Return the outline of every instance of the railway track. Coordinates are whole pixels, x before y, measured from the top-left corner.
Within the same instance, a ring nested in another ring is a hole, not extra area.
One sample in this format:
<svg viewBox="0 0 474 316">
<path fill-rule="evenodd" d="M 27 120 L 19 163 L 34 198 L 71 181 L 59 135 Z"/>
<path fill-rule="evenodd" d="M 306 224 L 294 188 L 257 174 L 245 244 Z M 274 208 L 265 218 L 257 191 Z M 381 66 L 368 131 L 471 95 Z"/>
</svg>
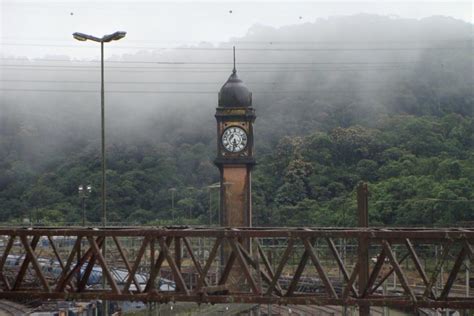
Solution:
<svg viewBox="0 0 474 316">
<path fill-rule="evenodd" d="M 268 313 L 268 306 L 261 305 L 260 311 L 262 316 L 339 316 L 343 315 L 343 307 L 339 306 L 318 306 L 312 305 L 308 306 L 300 305 L 290 305 L 284 306 L 276 305 L 272 305 L 271 310 L 271 314 Z M 383 307 L 374 307 L 374 305 L 371 309 L 371 315 L 376 316 L 383 316 Z M 358 315 L 357 311 L 351 311 L 348 307 L 347 315 Z M 433 315 L 429 313 L 423 315 Z"/>
<path fill-rule="evenodd" d="M 0 315 L 3 316 L 3 315 L 8 316 L 19 316 L 27 314 L 32 311 L 27 307 L 17 303 L 6 300 L 0 300 Z"/>
</svg>

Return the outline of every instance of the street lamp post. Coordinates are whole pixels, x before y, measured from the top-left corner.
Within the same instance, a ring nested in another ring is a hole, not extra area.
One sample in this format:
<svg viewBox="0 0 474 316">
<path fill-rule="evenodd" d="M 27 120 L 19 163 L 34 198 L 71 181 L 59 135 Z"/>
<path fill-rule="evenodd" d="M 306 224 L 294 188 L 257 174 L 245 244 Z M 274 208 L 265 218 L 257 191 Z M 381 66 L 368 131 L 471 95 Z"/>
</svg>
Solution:
<svg viewBox="0 0 474 316">
<path fill-rule="evenodd" d="M 85 199 L 89 197 L 89 195 L 92 191 L 92 187 L 90 184 L 84 187 L 82 184 L 78 186 L 78 192 L 80 197 L 82 201 L 82 226 L 85 226 L 86 215 L 85 210 Z"/>
<path fill-rule="evenodd" d="M 77 40 L 82 41 L 90 40 L 101 44 L 101 172 L 102 176 L 101 187 L 101 197 L 102 219 L 102 226 L 106 227 L 107 222 L 106 211 L 106 178 L 105 139 L 105 104 L 104 81 L 104 43 L 119 40 L 125 37 L 126 32 L 118 31 L 111 34 L 105 35 L 101 38 L 79 32 L 73 33 L 73 37 Z M 102 252 L 105 259 L 106 257 L 106 238 L 103 243 Z M 103 301 L 104 311 L 104 315 L 108 315 L 108 309 L 107 302 Z M 102 276 L 102 283 L 104 290 L 106 285 L 104 276 Z"/>
<path fill-rule="evenodd" d="M 101 195 L 102 217 L 102 224 L 105 228 L 107 219 L 106 214 L 106 176 L 105 169 L 106 171 L 105 148 L 105 104 L 104 81 L 104 43 L 119 40 L 125 37 L 126 32 L 119 31 L 112 34 L 105 35 L 101 38 L 86 34 L 77 32 L 73 33 L 73 37 L 77 40 L 82 41 L 90 40 L 101 44 L 101 161 L 102 159 L 101 166 L 102 179 L 101 184 Z"/>
</svg>

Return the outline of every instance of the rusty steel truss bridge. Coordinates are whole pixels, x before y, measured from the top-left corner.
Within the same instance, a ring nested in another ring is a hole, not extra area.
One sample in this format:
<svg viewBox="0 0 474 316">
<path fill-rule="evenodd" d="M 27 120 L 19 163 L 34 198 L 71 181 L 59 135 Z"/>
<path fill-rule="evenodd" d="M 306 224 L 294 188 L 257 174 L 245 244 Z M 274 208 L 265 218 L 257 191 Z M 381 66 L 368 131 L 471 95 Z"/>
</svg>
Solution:
<svg viewBox="0 0 474 316">
<path fill-rule="evenodd" d="M 288 304 L 358 306 L 362 310 L 374 306 L 386 306 L 412 308 L 446 308 L 461 309 L 474 308 L 474 296 L 469 293 L 468 268 L 473 259 L 474 229 L 454 229 L 296 228 L 222 228 L 218 229 L 181 227 L 155 228 L 1 228 L 0 233 L 2 240 L 0 264 L 0 299 L 96 299 L 157 302 Z M 104 277 L 97 285 L 89 282 L 92 275 L 99 270 Z M 165 281 L 172 285 L 164 289 L 161 284 Z M 118 268 L 123 277 L 117 277 Z"/>
</svg>

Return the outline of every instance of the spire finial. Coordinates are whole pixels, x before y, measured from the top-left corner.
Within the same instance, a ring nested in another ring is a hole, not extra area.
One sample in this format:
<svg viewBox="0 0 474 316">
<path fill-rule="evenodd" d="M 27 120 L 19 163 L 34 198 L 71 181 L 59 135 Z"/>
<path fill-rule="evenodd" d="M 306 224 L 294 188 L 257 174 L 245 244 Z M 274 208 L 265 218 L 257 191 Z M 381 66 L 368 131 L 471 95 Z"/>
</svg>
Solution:
<svg viewBox="0 0 474 316">
<path fill-rule="evenodd" d="M 234 75 L 236 72 L 236 68 L 235 53 L 235 46 L 233 46 L 233 67 L 234 65 L 233 70 Z"/>
</svg>

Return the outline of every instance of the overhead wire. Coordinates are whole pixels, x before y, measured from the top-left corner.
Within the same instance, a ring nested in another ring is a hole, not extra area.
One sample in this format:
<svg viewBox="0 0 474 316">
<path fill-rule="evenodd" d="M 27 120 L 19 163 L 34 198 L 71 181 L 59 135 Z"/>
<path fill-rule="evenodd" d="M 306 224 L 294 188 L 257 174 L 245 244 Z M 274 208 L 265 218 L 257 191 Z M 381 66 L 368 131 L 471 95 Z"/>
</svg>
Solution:
<svg viewBox="0 0 474 316">
<path fill-rule="evenodd" d="M 154 93 L 175 94 L 179 93 L 186 94 L 216 94 L 218 91 L 188 91 L 184 90 L 168 91 L 137 91 L 115 90 L 107 90 L 107 93 Z M 0 91 L 10 91 L 33 92 L 63 92 L 70 93 L 68 92 L 79 93 L 99 93 L 99 90 L 84 90 L 62 89 L 20 89 L 0 88 Z"/>
<path fill-rule="evenodd" d="M 367 62 L 360 62 L 356 61 L 354 62 L 238 62 L 239 65 L 342 65 L 385 65 L 412 64 L 417 62 L 415 61 L 393 61 L 373 62 L 375 61 Z M 136 61 L 106 60 L 105 59 L 104 63 L 139 64 L 143 63 L 146 64 L 169 65 L 232 65 L 232 62 L 213 62 L 191 61 L 144 61 L 142 60 Z M 83 63 L 100 63 L 100 60 L 93 60 L 89 61 L 85 60 L 51 59 L 30 59 L 10 58 L 0 58 L 0 60 L 12 60 L 18 62 L 60 62 Z"/>
<path fill-rule="evenodd" d="M 172 65 L 142 66 L 107 66 L 108 69 L 174 69 L 178 69 L 182 70 L 191 69 L 207 69 L 211 68 L 216 69 L 229 69 L 229 66 L 208 64 L 206 68 L 203 68 L 203 66 L 181 67 L 181 65 L 170 64 Z M 51 65 L 29 64 L 0 64 L 0 67 L 8 67 L 31 68 L 63 68 L 80 69 L 85 68 L 98 69 L 98 66 L 82 65 L 77 66 L 67 65 Z M 284 67 L 274 67 L 277 69 L 327 69 L 329 68 L 311 68 L 307 67 L 301 68 L 296 68 L 300 65 L 296 65 L 292 68 Z M 361 65 L 371 66 L 372 65 L 376 66 L 381 65 L 399 65 L 397 64 L 379 64 L 375 63 L 371 64 L 367 63 L 368 64 L 354 64 L 358 66 Z M 239 67 L 238 70 L 247 69 L 256 69 L 256 67 Z M 261 69 L 268 69 L 268 67 L 257 66 Z M 321 64 L 324 65 L 340 65 L 335 63 L 333 64 Z M 368 67 L 364 67 L 365 70 Z"/>
<path fill-rule="evenodd" d="M 196 82 L 176 81 L 107 81 L 106 84 L 162 84 L 185 85 L 205 85 L 218 84 L 222 85 L 222 82 L 202 82 L 194 81 Z M 0 79 L 0 82 L 18 82 L 41 83 L 74 83 L 97 84 L 101 81 L 81 80 L 37 80 L 15 79 Z M 267 84 L 271 85 L 278 84 L 278 82 L 245 82 L 248 84 Z"/>
<path fill-rule="evenodd" d="M 438 202 L 465 202 L 470 203 L 474 202 L 474 200 L 472 199 L 448 199 L 428 198 L 411 198 L 409 199 L 402 199 L 382 200 L 377 200 L 373 202 L 376 203 L 391 203 L 412 202 L 429 201 Z"/>
<path fill-rule="evenodd" d="M 471 50 L 473 46 L 453 46 L 439 47 L 422 46 L 418 47 L 343 47 L 307 48 L 309 47 L 301 48 L 276 48 L 248 47 L 239 47 L 239 52 L 244 51 L 277 51 L 292 52 L 315 51 L 325 51 L 329 52 L 340 51 L 407 51 L 430 50 L 460 50 L 467 49 Z M 167 47 L 151 46 L 127 46 L 121 45 L 117 46 L 109 45 L 108 49 L 141 49 L 164 50 L 204 51 L 232 51 L 232 47 L 225 48 L 225 47 Z M 97 49 L 97 46 L 75 45 L 41 44 L 15 43 L 7 43 L 1 42 L 0 46 L 22 46 L 45 47 L 63 47 L 87 49 Z"/>
<path fill-rule="evenodd" d="M 162 40 L 139 39 L 127 38 L 127 42 L 156 43 L 176 43 L 213 44 L 259 44 L 263 45 L 284 44 L 289 45 L 287 44 L 295 45 L 306 44 L 310 45 L 342 43 L 345 44 L 357 44 L 382 43 L 428 43 L 451 42 L 472 42 L 474 38 L 440 39 L 428 39 L 424 38 L 418 39 L 392 40 L 315 40 L 283 40 L 279 39 L 257 40 L 220 40 L 206 39 L 200 40 L 184 39 Z M 71 42 L 71 39 L 59 38 L 47 38 L 43 37 L 27 38 L 23 38 L 4 36 L 0 36 L 0 39 L 23 41 L 38 41 L 45 42 L 43 41 L 64 42 Z"/>
<path fill-rule="evenodd" d="M 108 80 L 105 84 L 131 84 L 129 85 L 138 84 L 152 84 L 175 85 L 222 85 L 224 82 L 218 82 L 184 81 L 112 81 Z M 0 82 L 13 83 L 13 84 L 20 83 L 37 83 L 39 84 L 44 83 L 51 83 L 74 84 L 98 84 L 101 82 L 98 80 L 38 80 L 22 79 L 0 78 Z M 302 84 L 299 82 L 281 82 L 275 81 L 271 82 L 259 81 L 246 81 L 246 84 L 253 85 L 296 85 L 300 86 Z M 362 81 L 358 80 L 358 83 L 367 84 L 380 84 L 382 81 Z M 319 83 L 314 81 L 305 81 L 304 84 L 314 84 Z"/>
<path fill-rule="evenodd" d="M 283 68 L 271 69 L 255 69 L 257 68 L 245 69 L 239 68 L 239 72 L 250 73 L 259 73 L 266 72 L 270 73 L 277 72 L 343 72 L 366 71 L 379 71 L 392 70 L 405 71 L 411 68 L 394 67 L 374 68 L 366 67 L 364 68 L 320 68 L 316 69 L 306 68 L 301 68 L 287 69 Z M 151 73 L 156 72 L 190 73 L 228 73 L 231 71 L 227 69 L 192 68 L 166 68 L 134 67 L 107 67 L 108 71 L 119 72 Z M 69 71 L 67 72 L 76 71 L 85 71 L 89 72 L 94 71 L 99 71 L 100 69 L 93 67 L 77 67 L 61 66 L 57 67 L 51 66 L 27 67 L 17 66 L 11 66 L 1 65 L 0 68 L 5 70 L 42 71 Z"/>
<path fill-rule="evenodd" d="M 278 90 L 262 91 L 252 91 L 252 93 L 272 94 L 276 94 L 305 93 L 318 93 L 337 92 L 341 92 L 353 94 L 355 92 L 381 92 L 385 90 L 383 89 L 368 89 L 346 90 L 325 89 L 316 90 L 318 89 L 306 90 L 282 90 Z M 142 94 L 150 93 L 154 94 L 167 93 L 204 94 L 215 94 L 219 91 L 206 91 L 198 90 L 194 91 L 188 90 L 164 90 L 160 91 L 146 90 L 107 90 L 107 93 L 144 93 Z M 8 91 L 12 92 L 16 91 L 21 92 L 63 92 L 86 93 L 99 93 L 99 90 L 75 89 L 47 89 L 15 88 L 0 88 L 0 91 Z M 393 91 L 393 89 L 385 89 L 387 91 Z"/>
</svg>

